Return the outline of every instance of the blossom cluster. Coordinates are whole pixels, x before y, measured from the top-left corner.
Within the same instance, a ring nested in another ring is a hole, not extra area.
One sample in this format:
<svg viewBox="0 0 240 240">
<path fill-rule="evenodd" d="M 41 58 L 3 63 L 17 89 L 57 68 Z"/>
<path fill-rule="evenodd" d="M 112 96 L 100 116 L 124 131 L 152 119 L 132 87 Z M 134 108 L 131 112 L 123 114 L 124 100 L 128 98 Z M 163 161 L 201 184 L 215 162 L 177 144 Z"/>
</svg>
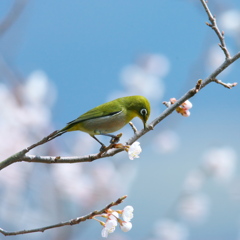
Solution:
<svg viewBox="0 0 240 240">
<path fill-rule="evenodd" d="M 102 226 L 104 226 L 101 233 L 102 237 L 107 238 L 109 234 L 114 232 L 117 225 L 119 224 L 120 227 L 123 232 L 127 232 L 131 230 L 132 226 L 131 220 L 133 217 L 133 210 L 134 210 L 132 206 L 127 206 L 122 210 L 116 210 L 108 209 L 106 214 L 102 214 L 101 217 L 107 218 L 106 222 L 101 221 L 95 218 L 92 218 L 98 221 Z M 123 216 L 122 217 L 122 219 L 120 219 L 119 215 Z"/>
<path fill-rule="evenodd" d="M 192 103 L 188 100 L 185 101 L 185 102 L 180 105 L 180 106 L 176 108 L 176 111 L 181 114 L 181 115 L 185 117 L 189 117 L 190 115 L 190 111 L 188 110 L 192 108 Z M 170 101 L 171 104 L 174 104 L 177 100 L 175 98 L 171 98 Z"/>
</svg>

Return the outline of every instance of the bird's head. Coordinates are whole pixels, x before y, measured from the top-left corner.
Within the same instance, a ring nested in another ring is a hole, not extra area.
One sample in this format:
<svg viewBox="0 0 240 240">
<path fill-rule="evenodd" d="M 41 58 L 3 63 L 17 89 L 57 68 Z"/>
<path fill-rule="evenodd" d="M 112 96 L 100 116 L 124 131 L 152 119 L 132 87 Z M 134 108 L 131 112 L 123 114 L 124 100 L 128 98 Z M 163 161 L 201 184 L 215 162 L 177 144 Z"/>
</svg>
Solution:
<svg viewBox="0 0 240 240">
<path fill-rule="evenodd" d="M 135 112 L 137 117 L 139 117 L 142 121 L 144 125 L 144 130 L 147 126 L 146 124 L 149 117 L 150 113 L 151 110 L 149 101 L 144 97 L 142 96 L 132 96 L 133 100 L 132 101 L 132 108 L 133 108 Z"/>
</svg>

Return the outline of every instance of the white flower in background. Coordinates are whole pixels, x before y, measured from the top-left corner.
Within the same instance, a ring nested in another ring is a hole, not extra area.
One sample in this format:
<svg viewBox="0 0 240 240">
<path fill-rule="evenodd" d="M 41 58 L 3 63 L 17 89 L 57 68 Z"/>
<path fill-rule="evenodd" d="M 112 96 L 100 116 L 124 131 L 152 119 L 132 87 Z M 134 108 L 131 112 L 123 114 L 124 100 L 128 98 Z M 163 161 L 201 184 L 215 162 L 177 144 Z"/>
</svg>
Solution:
<svg viewBox="0 0 240 240">
<path fill-rule="evenodd" d="M 223 53 L 220 51 L 219 50 L 219 46 L 218 46 L 214 44 L 214 45 L 209 48 L 208 57 L 206 62 L 205 63 L 205 67 L 209 73 L 213 71 L 217 68 L 225 61 L 225 57 Z M 227 68 L 221 73 L 221 76 L 225 76 L 231 69 L 231 66 Z M 231 53 L 231 50 L 228 46 L 228 49 Z"/>
<path fill-rule="evenodd" d="M 42 134 L 44 129 L 48 128 L 51 122 L 51 112 L 50 108 L 53 104 L 55 100 L 56 96 L 56 90 L 52 82 L 49 80 L 47 75 L 42 71 L 38 70 L 31 73 L 24 84 L 21 87 L 21 92 L 20 90 L 22 100 L 22 104 L 18 108 L 16 112 L 18 116 L 17 118 L 22 124 L 27 125 L 32 128 L 35 134 Z"/>
<path fill-rule="evenodd" d="M 73 166 L 74 165 L 68 164 L 64 166 L 60 164 L 55 164 L 51 169 L 51 173 L 55 183 L 55 187 L 62 197 L 67 198 L 67 197 L 71 198 L 71 201 L 80 204 L 84 207 L 88 207 L 91 203 L 93 194 L 96 193 L 94 181 L 93 183 L 92 179 L 88 176 L 92 173 L 88 172 L 84 172 L 84 168 L 81 164 Z"/>
<path fill-rule="evenodd" d="M 132 160 L 135 158 L 139 158 L 139 155 L 142 151 L 140 144 L 140 142 L 135 142 L 129 147 L 128 151 L 129 159 Z"/>
<path fill-rule="evenodd" d="M 140 58 L 138 60 L 138 65 L 143 69 L 150 74 L 152 74 L 161 77 L 165 77 L 168 73 L 170 69 L 170 63 L 168 59 L 168 58 L 163 55 L 157 54 L 147 54 L 140 56 Z"/>
<path fill-rule="evenodd" d="M 132 228 L 132 224 L 133 223 L 129 222 L 122 221 L 120 225 L 120 227 L 123 232 L 127 232 L 131 230 Z"/>
<path fill-rule="evenodd" d="M 183 187 L 185 191 L 195 191 L 199 190 L 202 186 L 205 179 L 205 176 L 202 171 L 198 170 L 194 170 L 189 173 L 185 180 L 184 185 Z"/>
<path fill-rule="evenodd" d="M 202 221 L 205 219 L 209 211 L 209 200 L 206 195 L 200 194 L 196 194 L 194 195 L 187 195 L 182 197 L 179 204 L 179 211 L 182 217 L 190 221 L 198 221 L 196 222 Z"/>
<path fill-rule="evenodd" d="M 123 71 L 122 72 L 122 82 L 126 90 L 128 95 L 133 95 L 138 94 L 146 96 L 148 99 L 159 100 L 162 98 L 164 91 L 164 86 L 161 79 L 158 76 L 151 74 L 144 69 L 137 65 L 132 65 L 125 67 Z"/>
<path fill-rule="evenodd" d="M 166 57 L 162 55 L 152 54 L 141 55 L 137 60 L 136 63 L 129 65 L 123 69 L 121 79 L 123 84 L 126 89 L 127 95 L 133 95 L 138 94 L 146 96 L 149 100 L 157 100 L 159 101 L 162 97 L 164 93 L 164 86 L 163 82 L 161 78 L 165 76 L 169 71 L 170 66 L 169 61 Z"/>
<path fill-rule="evenodd" d="M 130 222 L 133 217 L 133 210 L 134 210 L 132 206 L 127 206 L 123 209 L 122 214 L 123 220 L 126 222 Z"/>
<path fill-rule="evenodd" d="M 221 27 L 222 30 L 223 28 L 226 33 L 227 34 L 229 33 L 233 35 L 238 35 L 240 30 L 240 11 L 236 10 L 237 9 L 234 9 L 223 12 L 223 14 L 217 19 L 219 20 L 219 24 Z"/>
<path fill-rule="evenodd" d="M 164 219 L 166 220 L 161 220 L 156 223 L 155 225 L 154 232 L 157 238 L 157 239 L 166 240 L 187 240 L 188 236 L 188 231 L 186 227 L 182 224 L 174 221 L 172 220 Z"/>
<path fill-rule="evenodd" d="M 51 81 L 50 83 L 48 76 L 43 71 L 39 70 L 38 70 L 31 73 L 28 78 L 24 88 L 24 95 L 27 101 L 31 103 L 36 105 L 43 104 L 50 106 L 55 102 L 56 96 L 56 90 L 52 83 Z"/>
<path fill-rule="evenodd" d="M 223 147 L 221 148 L 213 148 L 204 154 L 203 159 L 204 157 L 204 162 L 203 166 L 205 171 L 206 171 L 214 177 L 215 177 L 220 180 L 225 180 L 223 181 L 230 180 L 233 176 L 234 172 L 236 168 L 236 153 L 234 149 L 230 147 Z"/>
<path fill-rule="evenodd" d="M 154 142 L 154 150 L 160 153 L 168 153 L 172 152 L 178 148 L 180 140 L 178 134 L 174 131 L 169 129 L 161 132 L 157 135 L 153 142 Z"/>
</svg>

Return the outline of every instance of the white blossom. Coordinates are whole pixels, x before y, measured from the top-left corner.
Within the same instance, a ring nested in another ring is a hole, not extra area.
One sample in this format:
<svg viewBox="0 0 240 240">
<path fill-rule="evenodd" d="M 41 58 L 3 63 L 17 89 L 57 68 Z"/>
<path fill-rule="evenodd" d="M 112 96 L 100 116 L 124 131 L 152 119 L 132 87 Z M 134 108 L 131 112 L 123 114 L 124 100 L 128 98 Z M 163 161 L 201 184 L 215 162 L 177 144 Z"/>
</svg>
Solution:
<svg viewBox="0 0 240 240">
<path fill-rule="evenodd" d="M 204 182 L 205 178 L 205 177 L 202 171 L 198 170 L 194 170 L 196 171 L 191 171 L 186 178 L 184 184 L 184 190 L 189 191 L 195 191 L 199 190 L 202 186 Z"/>
<path fill-rule="evenodd" d="M 224 147 L 220 148 L 213 148 L 206 152 L 204 156 L 204 169 L 213 176 L 220 180 L 224 180 L 225 181 L 231 179 L 236 168 L 236 155 L 235 150 L 229 147 Z"/>
<path fill-rule="evenodd" d="M 125 222 L 127 222 L 131 221 L 131 220 L 133 217 L 133 210 L 134 210 L 132 206 L 127 206 L 123 209 L 122 214 L 122 216 Z"/>
<path fill-rule="evenodd" d="M 156 239 L 167 240 L 186 240 L 188 236 L 188 231 L 186 227 L 184 225 L 174 221 L 173 220 L 165 219 L 166 220 L 161 220 L 156 223 L 155 228 L 155 234 L 158 238 Z"/>
<path fill-rule="evenodd" d="M 131 160 L 133 160 L 135 158 L 139 158 L 139 155 L 142 151 L 140 144 L 140 142 L 134 142 L 130 147 L 128 151 L 130 161 Z"/>
<path fill-rule="evenodd" d="M 190 116 L 190 112 L 189 109 L 191 109 L 193 105 L 192 104 L 189 100 L 186 100 L 186 101 L 176 108 L 176 111 L 181 114 L 181 115 L 185 117 L 189 117 Z M 175 104 L 173 103 L 177 102 L 176 98 L 171 98 L 170 101 L 171 104 Z M 168 104 L 167 102 L 164 103 Z"/>
<path fill-rule="evenodd" d="M 214 45 L 209 48 L 208 53 L 208 59 L 206 61 L 205 66 L 207 70 L 207 71 L 211 72 L 219 66 L 220 66 L 225 59 L 224 55 L 219 51 L 219 46 L 218 46 L 214 44 Z M 225 71 L 222 72 L 221 76 L 223 76 L 230 72 L 231 67 L 230 65 L 230 68 L 226 68 Z M 231 50 L 229 47 L 229 51 L 231 52 Z"/>
<path fill-rule="evenodd" d="M 160 153 L 169 153 L 174 151 L 178 148 L 180 144 L 180 140 L 179 137 L 175 131 L 168 129 L 166 130 L 164 130 L 157 135 L 153 142 L 154 144 L 153 149 L 154 147 L 154 150 Z"/>
<path fill-rule="evenodd" d="M 187 220 L 192 221 L 197 221 L 195 222 L 203 221 L 206 217 L 209 211 L 209 200 L 207 196 L 203 194 L 195 194 L 193 195 L 187 195 L 182 198 L 179 204 L 179 211 L 182 216 L 183 217 Z"/>
<path fill-rule="evenodd" d="M 226 32 L 227 33 L 229 33 L 233 35 L 237 35 L 238 32 L 239 34 L 240 24 L 240 11 L 239 11 L 235 9 L 231 9 L 231 10 L 226 11 L 220 16 L 219 21 L 219 22 L 222 27 Z"/>
<path fill-rule="evenodd" d="M 117 225 L 117 220 L 115 219 L 111 219 L 113 220 L 107 220 L 107 222 L 105 224 L 104 228 L 103 228 L 101 233 L 102 237 L 107 238 L 109 233 L 113 233 L 114 232 Z"/>
<path fill-rule="evenodd" d="M 164 55 L 151 54 L 141 55 L 138 59 L 136 63 L 127 66 L 122 70 L 121 79 L 122 83 L 125 88 L 128 95 L 133 95 L 138 94 L 146 96 L 149 100 L 160 100 L 164 93 L 164 85 L 162 79 L 164 77 L 168 74 L 170 68 L 170 64 L 168 59 Z"/>
<path fill-rule="evenodd" d="M 180 114 L 185 117 L 189 117 L 191 113 L 190 112 L 189 110 L 185 110 Z"/>
<path fill-rule="evenodd" d="M 186 100 L 182 105 L 184 109 L 188 110 L 191 109 L 193 105 L 192 104 L 189 100 Z"/>
<path fill-rule="evenodd" d="M 115 211 L 114 210 L 111 214 L 111 216 L 110 214 L 108 218 L 111 220 L 116 220 L 116 222 L 118 217 L 119 219 L 119 214 Z"/>
<path fill-rule="evenodd" d="M 128 221 L 128 222 L 123 221 L 120 225 L 120 227 L 123 232 L 127 232 L 131 230 L 132 226 L 132 223 Z"/>
</svg>

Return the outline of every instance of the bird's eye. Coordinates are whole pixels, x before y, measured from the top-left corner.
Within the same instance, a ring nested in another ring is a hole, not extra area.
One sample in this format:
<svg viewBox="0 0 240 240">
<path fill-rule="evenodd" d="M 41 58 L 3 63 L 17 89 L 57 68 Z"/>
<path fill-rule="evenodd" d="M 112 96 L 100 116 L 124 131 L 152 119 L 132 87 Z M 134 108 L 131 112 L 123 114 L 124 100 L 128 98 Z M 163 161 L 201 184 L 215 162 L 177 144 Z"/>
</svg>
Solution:
<svg viewBox="0 0 240 240">
<path fill-rule="evenodd" d="M 146 116 L 147 114 L 147 110 L 145 109 L 141 109 L 140 112 L 141 115 Z"/>
</svg>

